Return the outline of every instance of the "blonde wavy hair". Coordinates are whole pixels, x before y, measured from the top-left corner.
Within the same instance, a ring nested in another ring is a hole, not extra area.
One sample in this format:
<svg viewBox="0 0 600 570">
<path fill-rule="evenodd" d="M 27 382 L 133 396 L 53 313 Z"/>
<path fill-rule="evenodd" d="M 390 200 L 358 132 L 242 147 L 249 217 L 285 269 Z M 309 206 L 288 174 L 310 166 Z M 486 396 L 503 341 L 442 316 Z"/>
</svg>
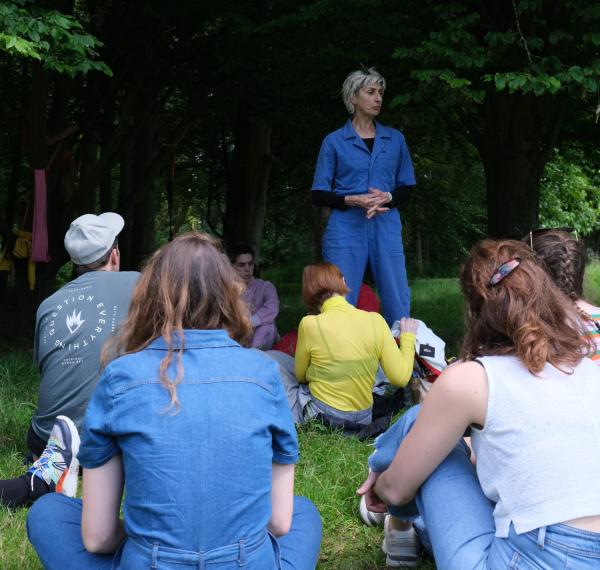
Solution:
<svg viewBox="0 0 600 570">
<path fill-rule="evenodd" d="M 538 263 L 535 255 L 526 244 L 512 240 L 485 240 L 473 247 L 461 271 L 460 277 L 461 285 L 467 305 L 466 334 L 461 351 L 461 357 L 466 360 L 488 355 L 516 355 L 533 375 L 539 373 L 547 362 L 562 369 L 575 366 L 590 350 L 590 343 L 581 336 L 576 312 L 568 297 L 556 287 L 548 273 Z M 490 278 L 503 263 L 516 258 L 520 260 L 519 265 L 496 285 L 490 285 Z"/>
<path fill-rule="evenodd" d="M 148 261 L 134 290 L 128 314 L 119 333 L 104 346 L 102 361 L 103 365 L 121 355 L 142 351 L 153 339 L 163 337 L 169 349 L 160 364 L 159 378 L 171 396 L 170 408 L 178 409 L 177 387 L 184 375 L 182 360 L 185 343 L 183 331 L 187 329 L 225 329 L 231 338 L 243 344 L 247 343 L 252 331 L 248 309 L 240 296 L 244 286 L 222 249 L 220 243 L 209 235 L 199 232 L 191 232 L 178 237 L 155 252 Z M 175 357 L 177 362 L 175 377 L 170 377 L 168 371 Z"/>
</svg>

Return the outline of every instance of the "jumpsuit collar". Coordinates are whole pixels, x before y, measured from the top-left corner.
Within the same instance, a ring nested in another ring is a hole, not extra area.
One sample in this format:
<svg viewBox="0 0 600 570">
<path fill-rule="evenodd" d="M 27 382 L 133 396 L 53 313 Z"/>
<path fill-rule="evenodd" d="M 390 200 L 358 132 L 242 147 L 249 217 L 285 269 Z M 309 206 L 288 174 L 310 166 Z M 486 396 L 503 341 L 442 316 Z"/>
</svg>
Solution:
<svg viewBox="0 0 600 570">
<path fill-rule="evenodd" d="M 391 138 L 391 134 L 388 128 L 381 124 L 375 121 L 375 134 L 372 155 L 372 161 L 382 151 L 386 144 Z M 365 143 L 362 139 L 356 132 L 352 125 L 352 120 L 350 117 L 343 128 L 343 138 L 346 140 L 352 140 L 352 144 L 368 152 L 368 149 Z"/>
</svg>

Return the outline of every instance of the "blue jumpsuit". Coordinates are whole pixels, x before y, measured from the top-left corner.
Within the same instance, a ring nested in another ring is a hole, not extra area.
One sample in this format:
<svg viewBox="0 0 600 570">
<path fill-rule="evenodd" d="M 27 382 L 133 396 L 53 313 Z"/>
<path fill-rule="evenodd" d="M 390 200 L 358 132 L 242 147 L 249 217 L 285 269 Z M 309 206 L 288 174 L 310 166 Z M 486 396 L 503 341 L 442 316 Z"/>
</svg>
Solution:
<svg viewBox="0 0 600 570">
<path fill-rule="evenodd" d="M 368 220 L 362 208 L 349 208 L 345 210 L 334 209 L 329 219 L 323 239 L 323 256 L 325 260 L 335 264 L 341 269 L 350 290 L 347 299 L 355 306 L 368 261 L 381 299 L 384 316 L 390 326 L 398 318 L 410 316 L 410 290 L 408 285 L 402 240 L 400 215 L 395 207 Z M 388 193 L 398 187 L 416 185 L 411 158 L 403 136 L 398 130 L 376 123 L 376 133 L 372 153 L 348 121 L 343 127 L 326 136 L 322 144 L 318 158 L 312 190 L 332 191 L 342 195 L 355 195 L 368 193 L 369 186 Z"/>
</svg>

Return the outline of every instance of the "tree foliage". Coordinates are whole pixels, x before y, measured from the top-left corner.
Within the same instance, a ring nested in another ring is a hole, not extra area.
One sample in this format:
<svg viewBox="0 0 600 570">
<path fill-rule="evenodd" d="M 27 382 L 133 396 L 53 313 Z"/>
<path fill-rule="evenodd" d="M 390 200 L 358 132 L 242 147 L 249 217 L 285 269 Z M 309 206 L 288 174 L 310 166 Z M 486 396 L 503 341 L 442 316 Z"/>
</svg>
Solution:
<svg viewBox="0 0 600 570">
<path fill-rule="evenodd" d="M 244 234 L 262 243 L 264 256 L 275 264 L 319 256 L 322 217 L 310 204 L 309 192 L 320 142 L 327 133 L 341 126 L 348 116 L 338 94 L 345 74 L 364 65 L 373 65 L 387 78 L 388 88 L 381 122 L 403 130 L 415 163 L 417 187 L 411 204 L 402 214 L 406 252 L 412 275 L 451 273 L 473 241 L 486 234 L 486 222 L 493 234 L 522 233 L 537 223 L 539 197 L 543 224 L 574 215 L 581 231 L 593 231 L 592 216 L 598 181 L 593 173 L 598 157 L 586 149 L 598 146 L 598 129 L 594 121 L 598 75 L 598 8 L 590 1 L 551 3 L 497 0 L 484 3 L 471 1 L 328 0 L 181 2 L 168 7 L 158 0 L 141 1 L 15 0 L 0 4 L 0 108 L 4 128 L 0 133 L 0 229 L 5 235 L 12 226 L 31 228 L 32 168 L 45 168 L 48 182 L 48 224 L 52 262 L 41 268 L 38 283 L 49 282 L 66 257 L 61 240 L 70 220 L 84 211 L 117 210 L 127 219 L 120 243 L 123 267 L 137 267 L 148 253 L 178 230 L 193 227 L 238 240 L 233 228 L 258 221 Z"/>
<path fill-rule="evenodd" d="M 587 155 L 580 149 L 567 149 L 562 153 L 556 152 L 547 166 L 541 188 L 541 201 L 540 222 L 542 227 L 573 227 L 580 236 L 587 236 L 600 229 L 600 172 Z M 597 150 L 594 158 L 598 161 Z"/>
<path fill-rule="evenodd" d="M 64 14 L 57 10 L 44 8 L 32 0 L 14 0 L 0 3 L 0 49 L 9 55 L 42 62 L 45 69 L 51 70 L 73 76 L 93 70 L 97 70 L 112 76 L 110 68 L 98 58 L 98 50 L 104 45 L 91 34 L 85 32 L 82 24 L 76 16 Z"/>
<path fill-rule="evenodd" d="M 411 77 L 416 81 L 418 95 L 450 95 L 453 103 L 481 105 L 490 85 L 503 92 L 541 95 L 563 92 L 582 98 L 596 95 L 600 78 L 600 5 L 595 1 L 576 0 L 552 3 L 540 0 L 496 1 L 482 3 L 467 1 L 421 2 L 414 12 L 420 25 L 414 29 L 409 45 L 395 49 L 394 56 L 412 67 Z M 414 93 L 408 92 L 398 96 L 395 103 L 406 103 Z"/>
<path fill-rule="evenodd" d="M 597 97 L 600 73 L 600 6 L 592 0 L 581 0 L 551 3 L 538 0 L 498 0 L 485 3 L 453 0 L 444 2 L 427 1 L 409 4 L 406 12 L 413 25 L 394 55 L 401 64 L 410 67 L 410 80 L 393 102 L 404 107 L 412 101 L 426 102 L 446 117 L 449 127 L 462 130 L 478 149 L 486 174 L 488 226 L 491 235 L 521 235 L 538 224 L 540 182 L 547 162 L 558 142 L 562 128 L 568 121 L 585 114 L 591 123 L 598 114 Z"/>
</svg>

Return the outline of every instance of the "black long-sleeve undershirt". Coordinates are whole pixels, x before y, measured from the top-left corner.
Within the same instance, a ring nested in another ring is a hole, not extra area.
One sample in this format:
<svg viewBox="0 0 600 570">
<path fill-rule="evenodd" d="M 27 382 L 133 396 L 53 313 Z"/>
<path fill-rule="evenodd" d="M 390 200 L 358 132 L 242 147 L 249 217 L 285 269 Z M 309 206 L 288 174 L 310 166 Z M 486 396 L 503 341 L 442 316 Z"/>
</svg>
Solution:
<svg viewBox="0 0 600 570">
<path fill-rule="evenodd" d="M 318 190 L 313 190 L 311 193 L 313 205 L 320 207 L 327 207 L 335 209 L 344 210 L 348 209 L 343 195 L 337 194 L 334 192 Z M 390 193 L 392 197 L 391 202 L 383 205 L 386 207 L 395 207 L 400 210 L 408 204 L 412 190 L 415 186 L 398 186 Z M 362 138 L 369 151 L 372 152 L 374 145 L 374 138 Z"/>
<path fill-rule="evenodd" d="M 345 202 L 344 196 L 331 191 L 317 190 L 311 190 L 311 197 L 313 205 L 320 207 L 327 207 L 335 209 L 344 210 L 349 209 Z M 392 201 L 384 206 L 389 207 L 395 207 L 401 210 L 408 204 L 414 186 L 400 186 L 391 191 Z"/>
</svg>

